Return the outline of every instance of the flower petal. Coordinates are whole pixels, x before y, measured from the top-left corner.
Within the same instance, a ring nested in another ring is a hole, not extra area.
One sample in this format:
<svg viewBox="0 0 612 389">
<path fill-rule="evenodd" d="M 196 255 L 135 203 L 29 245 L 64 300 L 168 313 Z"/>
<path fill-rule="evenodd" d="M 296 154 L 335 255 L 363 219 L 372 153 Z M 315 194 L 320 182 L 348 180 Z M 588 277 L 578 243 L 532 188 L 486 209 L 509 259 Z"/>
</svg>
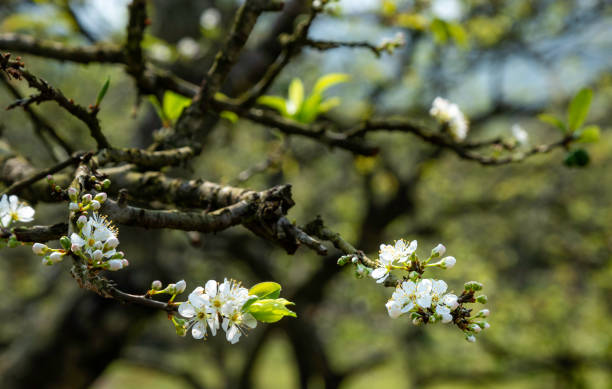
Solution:
<svg viewBox="0 0 612 389">
<path fill-rule="evenodd" d="M 206 293 L 207 294 L 211 297 L 215 297 L 217 294 L 217 287 L 218 285 L 217 281 L 213 280 L 209 280 L 205 285 L 205 289 Z"/>
<path fill-rule="evenodd" d="M 197 321 L 192 328 L 192 336 L 196 339 L 202 339 L 206 334 L 206 327 L 205 323 L 201 321 Z"/>
<path fill-rule="evenodd" d="M 190 318 L 195 316 L 196 312 L 194 307 L 188 302 L 184 302 L 179 305 L 178 311 L 180 315 L 186 318 Z"/>
</svg>

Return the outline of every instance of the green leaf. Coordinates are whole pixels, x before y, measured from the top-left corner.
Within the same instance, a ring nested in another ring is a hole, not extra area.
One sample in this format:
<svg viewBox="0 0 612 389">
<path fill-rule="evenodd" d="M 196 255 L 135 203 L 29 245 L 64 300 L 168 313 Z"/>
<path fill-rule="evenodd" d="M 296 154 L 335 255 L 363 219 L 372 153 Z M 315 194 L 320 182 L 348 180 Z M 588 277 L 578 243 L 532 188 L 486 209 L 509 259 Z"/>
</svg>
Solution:
<svg viewBox="0 0 612 389">
<path fill-rule="evenodd" d="M 319 78 L 315 84 L 313 88 L 312 95 L 318 94 L 322 94 L 326 90 L 331 87 L 337 84 L 346 82 L 350 80 L 350 76 L 348 74 L 340 73 L 331 73 L 326 75 Z"/>
<path fill-rule="evenodd" d="M 456 23 L 447 23 L 447 30 L 449 34 L 453 39 L 458 46 L 465 48 L 468 46 L 468 35 L 465 29 L 460 24 Z"/>
<path fill-rule="evenodd" d="M 106 94 L 108 90 L 110 83 L 110 76 L 109 76 L 103 85 L 97 96 L 95 104 L 96 107 L 99 106 Z"/>
<path fill-rule="evenodd" d="M 257 98 L 257 103 L 263 105 L 270 107 L 276 110 L 283 116 L 288 117 L 286 102 L 282 97 L 276 96 L 265 95 Z"/>
<path fill-rule="evenodd" d="M 256 320 L 266 323 L 274 323 L 286 316 L 297 317 L 296 313 L 290 310 L 285 306 L 294 304 L 293 303 L 283 298 L 278 298 L 276 299 L 261 299 L 254 302 L 248 308 L 248 312 L 254 316 Z"/>
<path fill-rule="evenodd" d="M 600 130 L 599 126 L 595 125 L 589 125 L 575 132 L 575 137 L 577 142 L 584 143 L 588 143 L 597 142 L 600 137 Z"/>
<path fill-rule="evenodd" d="M 448 39 L 448 33 L 446 25 L 446 22 L 439 19 L 434 19 L 430 25 L 430 29 L 434 37 L 435 43 L 444 44 Z"/>
<path fill-rule="evenodd" d="M 287 111 L 289 115 L 293 115 L 297 114 L 300 110 L 304 99 L 304 89 L 303 84 L 300 79 L 294 78 L 291 82 L 289 86 L 289 92 L 288 98 Z"/>
<path fill-rule="evenodd" d="M 191 99 L 187 97 L 183 96 L 171 91 L 165 91 L 163 99 L 163 111 L 169 120 L 174 123 L 179 117 L 184 109 L 191 104 Z"/>
<path fill-rule="evenodd" d="M 276 299 L 280 296 L 281 286 L 280 284 L 273 282 L 263 282 L 255 285 L 249 290 L 249 294 L 258 296 L 259 299 Z"/>
<path fill-rule="evenodd" d="M 592 97 L 592 90 L 586 88 L 579 91 L 573 99 L 570 105 L 568 112 L 568 123 L 569 131 L 573 131 L 580 127 L 586 119 L 589 109 Z"/>
<path fill-rule="evenodd" d="M 590 157 L 587 151 L 583 149 L 576 149 L 567 153 L 567 154 L 564 160 L 564 164 L 569 167 L 583 167 L 587 165 L 590 161 Z"/>
<path fill-rule="evenodd" d="M 565 125 L 562 120 L 551 114 L 543 113 L 539 115 L 538 114 L 538 119 L 543 122 L 551 125 L 557 128 L 563 132 L 565 133 L 567 130 Z"/>
<path fill-rule="evenodd" d="M 314 121 L 319 113 L 318 109 L 320 103 L 322 99 L 322 95 L 313 93 L 306 99 L 302 106 L 302 108 L 296 118 L 297 121 L 308 124 Z"/>
<path fill-rule="evenodd" d="M 149 95 L 148 99 L 153 106 L 164 127 L 167 127 L 171 125 L 170 121 L 166 116 L 157 97 L 154 95 Z"/>
<path fill-rule="evenodd" d="M 324 101 L 320 104 L 319 105 L 318 109 L 319 113 L 324 113 L 335 107 L 340 105 L 341 101 L 339 97 L 333 97 Z"/>
<path fill-rule="evenodd" d="M 220 117 L 227 120 L 233 124 L 237 122 L 239 118 L 237 114 L 233 112 L 229 111 L 223 111 L 220 113 Z"/>
</svg>

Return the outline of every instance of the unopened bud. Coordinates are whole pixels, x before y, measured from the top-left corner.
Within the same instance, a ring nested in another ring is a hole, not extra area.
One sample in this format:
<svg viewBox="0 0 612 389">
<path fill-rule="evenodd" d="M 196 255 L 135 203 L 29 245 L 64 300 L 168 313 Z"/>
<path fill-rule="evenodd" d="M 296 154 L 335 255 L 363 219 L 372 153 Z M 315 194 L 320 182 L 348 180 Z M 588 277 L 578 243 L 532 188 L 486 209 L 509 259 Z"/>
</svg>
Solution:
<svg viewBox="0 0 612 389">
<path fill-rule="evenodd" d="M 473 343 L 477 340 L 476 339 L 474 335 L 467 335 L 466 338 L 467 341 Z"/>
<path fill-rule="evenodd" d="M 97 194 L 96 195 L 94 198 L 96 200 L 100 203 L 104 203 L 105 202 L 107 198 L 107 194 L 105 192 L 101 192 Z"/>
<path fill-rule="evenodd" d="M 72 202 L 76 202 L 78 197 L 78 193 L 77 189 L 73 187 L 69 187 L 67 191 L 69 198 Z"/>
<path fill-rule="evenodd" d="M 87 217 L 84 215 L 80 215 L 76 222 L 77 227 L 82 228 L 87 222 Z"/>
<path fill-rule="evenodd" d="M 106 180 L 103 180 L 102 185 L 104 189 L 106 189 L 110 187 L 111 183 L 112 182 L 108 179 L 104 179 Z"/>
<path fill-rule="evenodd" d="M 81 252 L 80 251 L 81 247 L 78 245 L 73 243 L 71 246 L 70 250 L 75 253 Z"/>
<path fill-rule="evenodd" d="M 95 211 L 99 210 L 101 206 L 100 202 L 96 200 L 93 200 L 91 203 L 91 208 Z"/>
<path fill-rule="evenodd" d="M 483 286 L 480 282 L 474 281 L 469 281 L 464 284 L 464 289 L 468 291 L 477 291 L 482 290 Z"/>
<path fill-rule="evenodd" d="M 119 243 L 119 240 L 115 237 L 114 236 L 110 238 L 105 242 L 104 247 L 105 250 L 109 250 L 113 249 L 117 247 Z"/>
<path fill-rule="evenodd" d="M 116 271 L 121 270 L 124 266 L 123 261 L 118 259 L 112 259 L 107 262 L 108 268 L 108 270 L 112 271 Z"/>
<path fill-rule="evenodd" d="M 156 280 L 152 282 L 151 287 L 152 290 L 160 290 L 162 288 L 163 284 L 158 280 Z"/>
<path fill-rule="evenodd" d="M 71 246 L 71 240 L 66 236 L 62 236 L 59 241 L 60 241 L 60 244 L 64 250 L 69 250 Z"/>
<path fill-rule="evenodd" d="M 488 300 L 487 296 L 485 295 L 481 295 L 477 297 L 476 298 L 476 302 L 483 304 L 486 304 Z"/>
<path fill-rule="evenodd" d="M 124 259 L 121 260 L 123 264 L 123 266 L 124 268 L 128 266 L 129 266 L 129 264 L 128 260 L 124 258 Z"/>
<path fill-rule="evenodd" d="M 93 196 L 89 193 L 86 194 L 82 196 L 82 201 L 84 204 L 88 204 L 89 203 L 93 200 Z"/>
<path fill-rule="evenodd" d="M 177 282 L 175 286 L 175 294 L 180 294 L 184 292 L 186 288 L 186 282 L 183 280 L 181 280 Z"/>
<path fill-rule="evenodd" d="M 449 269 L 455 266 L 456 262 L 456 259 L 452 256 L 447 256 L 440 261 L 440 267 L 443 269 Z"/>
<path fill-rule="evenodd" d="M 485 329 L 486 329 L 490 328 L 490 324 L 487 322 L 483 322 L 482 324 L 482 328 Z"/>
<path fill-rule="evenodd" d="M 470 328 L 473 332 L 478 333 L 481 331 L 481 327 L 477 324 L 474 324 L 470 325 Z"/>
<path fill-rule="evenodd" d="M 72 211 L 78 211 L 80 209 L 79 205 L 75 202 L 70 202 L 69 206 L 69 210 Z"/>
<path fill-rule="evenodd" d="M 48 246 L 44 244 L 40 243 L 34 243 L 32 247 L 33 252 L 37 255 L 41 255 L 45 254 L 48 250 Z"/>
<path fill-rule="evenodd" d="M 96 250 L 92 253 L 92 258 L 97 261 L 101 260 L 103 257 L 103 253 L 100 249 Z"/>
<path fill-rule="evenodd" d="M 488 317 L 490 315 L 490 311 L 488 309 L 484 309 L 480 311 L 479 311 L 476 317 Z"/>
<path fill-rule="evenodd" d="M 63 260 L 63 255 L 57 251 L 50 254 L 49 257 L 50 262 L 53 264 L 60 262 Z"/>
<path fill-rule="evenodd" d="M 446 251 L 445 245 L 439 244 L 432 250 L 431 255 L 434 258 L 444 255 L 444 254 Z"/>
</svg>

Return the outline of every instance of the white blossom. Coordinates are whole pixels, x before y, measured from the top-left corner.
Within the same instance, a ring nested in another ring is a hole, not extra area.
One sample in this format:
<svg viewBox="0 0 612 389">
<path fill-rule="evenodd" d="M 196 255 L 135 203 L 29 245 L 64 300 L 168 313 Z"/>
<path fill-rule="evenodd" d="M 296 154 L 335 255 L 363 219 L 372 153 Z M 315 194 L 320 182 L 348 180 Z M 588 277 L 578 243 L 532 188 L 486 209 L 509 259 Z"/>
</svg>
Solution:
<svg viewBox="0 0 612 389">
<path fill-rule="evenodd" d="M 214 337 L 218 329 L 222 327 L 226 334 L 227 340 L 232 344 L 237 342 L 246 328 L 254 328 L 257 324 L 255 319 L 251 314 L 242 312 L 242 307 L 250 297 L 248 290 L 235 281 L 225 279 L 223 283 L 212 280 L 207 281 L 204 288 L 199 286 L 190 294 L 187 302 L 182 303 L 179 307 L 179 312 L 182 316 L 192 319 L 188 322 L 193 326 L 192 335 L 199 340 L 205 335 L 208 328 Z"/>
<path fill-rule="evenodd" d="M 432 256 L 436 257 L 444 255 L 445 251 L 446 253 L 446 248 L 443 244 L 439 243 L 432 251 Z"/>
<path fill-rule="evenodd" d="M 400 239 L 393 245 L 380 244 L 379 261 L 379 266 L 371 272 L 371 276 L 379 283 L 384 282 L 389 275 L 390 272 L 397 263 L 404 263 L 409 260 L 410 256 L 417 250 L 417 241 L 413 240 L 412 242 L 408 243 L 402 239 Z"/>
<path fill-rule="evenodd" d="M 111 259 L 116 253 L 115 247 L 119 244 L 116 234 L 116 231 L 109 220 L 94 213 L 83 226 L 79 233 L 72 233 L 71 237 L 72 249 L 75 253 L 79 251 L 98 261 L 104 259 Z"/>
<path fill-rule="evenodd" d="M 0 200 L 0 224 L 6 228 L 14 221 L 28 222 L 32 221 L 35 213 L 34 209 L 26 204 L 20 201 L 16 195 L 7 196 L 5 193 Z"/>
<path fill-rule="evenodd" d="M 177 49 L 180 54 L 185 57 L 189 58 L 193 58 L 198 54 L 199 50 L 199 45 L 193 38 L 189 37 L 184 37 L 178 41 L 177 45 Z"/>
<path fill-rule="evenodd" d="M 217 27 L 220 22 L 221 18 L 221 13 L 215 8 L 209 8 L 204 10 L 200 17 L 200 26 L 206 30 L 211 30 Z"/>
<path fill-rule="evenodd" d="M 180 315 L 190 320 L 188 322 L 188 327 L 191 327 L 192 336 L 196 339 L 203 339 L 206 335 L 207 322 L 210 317 L 210 302 L 207 295 L 202 287 L 198 287 L 189 294 L 188 301 L 181 303 L 178 309 Z"/>
<path fill-rule="evenodd" d="M 528 133 L 518 124 L 514 124 L 511 128 L 512 134 L 513 136 L 519 144 L 524 145 L 528 143 Z"/>
<path fill-rule="evenodd" d="M 185 280 L 179 280 L 175 285 L 175 292 L 176 294 L 180 294 L 184 292 L 186 288 L 186 284 Z"/>
<path fill-rule="evenodd" d="M 432 117 L 436 118 L 439 122 L 447 125 L 451 135 L 455 141 L 460 142 L 466 138 L 469 129 L 468 126 L 468 122 L 464 115 L 456 104 L 452 103 L 445 99 L 440 97 L 436 97 L 429 112 Z"/>
</svg>

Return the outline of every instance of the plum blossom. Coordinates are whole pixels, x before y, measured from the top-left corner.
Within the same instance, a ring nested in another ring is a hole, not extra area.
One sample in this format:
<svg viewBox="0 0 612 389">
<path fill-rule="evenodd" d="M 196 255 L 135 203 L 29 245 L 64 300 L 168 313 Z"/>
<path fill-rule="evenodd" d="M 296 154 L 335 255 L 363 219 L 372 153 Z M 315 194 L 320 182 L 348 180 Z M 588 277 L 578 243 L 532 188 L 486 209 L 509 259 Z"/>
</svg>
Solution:
<svg viewBox="0 0 612 389">
<path fill-rule="evenodd" d="M 448 126 L 448 130 L 455 141 L 459 142 L 463 141 L 466 137 L 469 129 L 467 120 L 458 106 L 445 99 L 440 97 L 436 97 L 429 112 L 432 117 L 436 118 L 439 122 Z"/>
<path fill-rule="evenodd" d="M 220 327 L 226 332 L 226 339 L 232 344 L 236 343 L 247 328 L 256 328 L 257 321 L 250 313 L 242 312 L 242 307 L 250 297 L 248 290 L 235 281 L 225 279 L 221 284 L 215 280 L 206 281 L 205 287 L 198 286 L 189 296 L 188 301 L 181 303 L 179 307 L 179 313 L 188 320 L 188 326 L 192 328 L 193 338 L 200 339 L 204 337 L 208 328 L 214 337 Z"/>
<path fill-rule="evenodd" d="M 396 266 L 396 262 L 399 264 L 407 262 L 412 254 L 417 250 L 417 241 L 415 240 L 409 243 L 402 239 L 395 242 L 395 245 L 380 244 L 379 261 L 379 266 L 371 274 L 372 277 L 378 281 L 375 282 L 380 283 L 384 282 L 389 275 L 391 270 Z"/>
<path fill-rule="evenodd" d="M 0 223 L 2 227 L 7 228 L 14 221 L 28 222 L 32 221 L 35 213 L 34 209 L 23 202 L 19 201 L 19 198 L 15 195 L 7 196 L 5 193 L 0 200 Z"/>
<path fill-rule="evenodd" d="M 98 261 L 112 258 L 117 252 L 115 249 L 119 243 L 119 241 L 116 236 L 116 230 L 110 221 L 104 217 L 94 213 L 83 225 L 82 229 L 77 233 L 72 233 L 70 238 L 73 251 L 81 251 L 92 259 Z M 81 224 L 83 220 L 80 217 L 77 224 Z"/>
</svg>

